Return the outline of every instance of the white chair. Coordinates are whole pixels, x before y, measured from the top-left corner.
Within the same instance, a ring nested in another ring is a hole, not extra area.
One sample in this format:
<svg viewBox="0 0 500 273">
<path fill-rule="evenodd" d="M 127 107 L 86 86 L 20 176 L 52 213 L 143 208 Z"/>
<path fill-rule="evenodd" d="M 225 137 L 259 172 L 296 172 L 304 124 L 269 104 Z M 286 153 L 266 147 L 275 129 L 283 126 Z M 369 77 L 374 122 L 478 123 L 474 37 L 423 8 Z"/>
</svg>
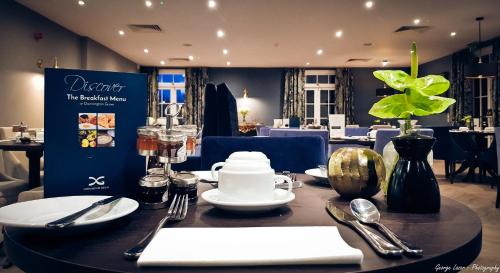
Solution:
<svg viewBox="0 0 500 273">
<path fill-rule="evenodd" d="M 329 124 L 330 138 L 337 137 L 341 137 L 345 136 L 345 130 L 346 126 L 345 121 L 345 115 L 343 114 L 331 114 L 333 115 L 329 115 Z"/>
<path fill-rule="evenodd" d="M 281 119 L 274 119 L 273 122 L 273 128 L 281 128 L 282 124 L 283 124 L 283 120 Z"/>
<path fill-rule="evenodd" d="M 290 122 L 288 118 L 284 119 L 282 119 L 282 127 L 285 128 L 289 128 L 289 126 Z"/>
</svg>

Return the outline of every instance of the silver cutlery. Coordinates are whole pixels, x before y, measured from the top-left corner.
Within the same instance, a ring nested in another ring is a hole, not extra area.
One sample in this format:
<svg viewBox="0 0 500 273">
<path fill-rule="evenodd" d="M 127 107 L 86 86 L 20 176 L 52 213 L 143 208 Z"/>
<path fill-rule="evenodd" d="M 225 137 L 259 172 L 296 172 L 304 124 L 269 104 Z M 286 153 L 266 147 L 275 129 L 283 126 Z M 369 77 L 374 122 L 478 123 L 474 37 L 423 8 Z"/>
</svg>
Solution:
<svg viewBox="0 0 500 273">
<path fill-rule="evenodd" d="M 46 224 L 46 228 L 53 229 L 58 229 L 67 227 L 73 225 L 77 219 L 78 219 L 89 212 L 99 207 L 104 206 L 112 206 L 114 201 L 116 201 L 122 198 L 121 196 L 113 196 L 93 203 L 93 204 L 86 208 L 72 214 Z"/>
<path fill-rule="evenodd" d="M 375 226 L 379 231 L 385 235 L 395 244 L 399 247 L 402 248 L 407 255 L 419 257 L 423 255 L 423 250 L 401 239 L 394 233 L 384 225 L 380 223 L 380 214 L 378 210 L 374 204 L 368 200 L 364 199 L 355 199 L 350 202 L 350 206 L 351 210 L 354 215 L 358 219 L 363 223 Z"/>
<path fill-rule="evenodd" d="M 336 207 L 330 199 L 326 204 L 326 208 L 329 213 L 338 221 L 355 229 L 369 244 L 379 255 L 386 257 L 400 257 L 404 251 L 401 248 L 397 247 L 386 240 L 365 228 L 354 216 Z"/>
<path fill-rule="evenodd" d="M 154 229 L 150 232 L 140 241 L 133 247 L 123 253 L 124 257 L 130 260 L 134 260 L 138 259 L 146 247 L 151 241 L 154 237 L 161 229 L 167 222 L 184 220 L 187 214 L 188 206 L 188 198 L 187 194 L 178 195 L 176 194 L 173 199 L 169 208 L 166 216 L 158 222 Z"/>
<path fill-rule="evenodd" d="M 282 175 L 288 176 L 292 181 L 292 188 L 294 189 L 303 187 L 303 182 L 301 181 L 297 181 L 296 178 L 296 174 L 292 173 L 288 171 L 284 171 L 283 170 Z M 276 188 L 287 189 L 288 189 L 288 185 L 285 183 L 281 183 L 283 184 L 276 185 Z"/>
</svg>

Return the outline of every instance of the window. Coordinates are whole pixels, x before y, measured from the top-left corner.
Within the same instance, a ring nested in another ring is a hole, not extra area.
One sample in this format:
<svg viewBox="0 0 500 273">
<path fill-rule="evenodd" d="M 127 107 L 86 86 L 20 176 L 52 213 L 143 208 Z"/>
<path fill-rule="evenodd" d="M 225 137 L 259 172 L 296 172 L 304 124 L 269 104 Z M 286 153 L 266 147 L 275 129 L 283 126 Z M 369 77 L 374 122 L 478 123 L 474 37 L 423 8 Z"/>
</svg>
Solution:
<svg viewBox="0 0 500 273">
<path fill-rule="evenodd" d="M 168 103 L 176 103 L 183 104 L 185 101 L 185 70 L 181 69 L 160 69 L 158 75 L 157 79 L 158 83 L 158 94 L 160 109 L 160 117 L 163 117 L 165 108 Z"/>
<path fill-rule="evenodd" d="M 473 118 L 479 118 L 480 122 L 486 121 L 488 126 L 492 126 L 492 117 L 487 117 L 488 110 L 494 108 L 493 103 L 494 105 L 493 98 L 493 78 L 484 78 L 480 79 L 473 79 Z M 475 124 L 475 126 L 479 126 L 482 124 Z"/>
<path fill-rule="evenodd" d="M 335 113 L 335 71 L 331 70 L 306 70 L 305 97 L 305 118 L 306 124 L 318 123 L 322 125 L 328 125 L 328 116 Z"/>
</svg>

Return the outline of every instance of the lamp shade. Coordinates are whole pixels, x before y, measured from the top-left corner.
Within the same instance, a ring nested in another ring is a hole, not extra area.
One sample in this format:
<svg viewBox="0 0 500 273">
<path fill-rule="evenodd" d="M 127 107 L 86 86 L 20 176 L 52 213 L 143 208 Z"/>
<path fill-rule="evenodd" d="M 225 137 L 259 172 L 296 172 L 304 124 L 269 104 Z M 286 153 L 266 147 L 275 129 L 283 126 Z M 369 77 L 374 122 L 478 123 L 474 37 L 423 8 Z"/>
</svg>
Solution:
<svg viewBox="0 0 500 273">
<path fill-rule="evenodd" d="M 497 73 L 497 63 L 473 63 L 465 66 L 464 70 L 466 79 L 473 79 L 488 78 L 492 78 L 496 77 Z"/>
</svg>

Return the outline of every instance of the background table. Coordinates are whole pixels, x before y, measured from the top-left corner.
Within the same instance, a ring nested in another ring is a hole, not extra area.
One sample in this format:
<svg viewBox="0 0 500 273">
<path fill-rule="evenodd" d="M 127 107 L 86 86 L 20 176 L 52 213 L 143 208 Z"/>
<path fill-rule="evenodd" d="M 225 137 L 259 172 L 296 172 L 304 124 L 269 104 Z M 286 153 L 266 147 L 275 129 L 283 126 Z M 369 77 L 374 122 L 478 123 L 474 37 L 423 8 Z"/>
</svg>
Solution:
<svg viewBox="0 0 500 273">
<path fill-rule="evenodd" d="M 466 181 L 475 181 L 475 169 L 479 167 L 479 181 L 482 181 L 482 177 L 486 174 L 487 170 L 492 176 L 496 176 L 495 170 L 484 161 L 486 160 L 482 158 L 482 154 L 488 150 L 488 141 L 487 136 L 493 136 L 495 132 L 477 131 L 466 131 L 450 130 L 450 138 L 466 153 L 466 159 L 462 163 L 459 169 L 451 173 L 450 180 L 452 182 L 456 175 L 463 172 L 468 169 L 467 176 L 463 179 Z"/>
<path fill-rule="evenodd" d="M 25 144 L 21 143 L 17 143 L 14 141 L 6 141 L 4 142 L 0 142 L 0 149 L 7 151 L 25 151 L 27 157 L 29 161 L 29 188 L 31 189 L 37 187 L 41 185 L 40 180 L 40 160 L 43 155 L 44 147 L 43 143 L 31 143 Z"/>
<path fill-rule="evenodd" d="M 166 210 L 146 211 L 139 211 L 117 222 L 105 229 L 67 238 L 36 234 L 30 234 L 20 229 L 6 227 L 5 238 L 6 251 L 13 262 L 26 272 L 70 272 L 74 273 L 85 272 L 284 272 L 362 272 L 381 270 L 385 272 L 435 272 L 435 265 L 469 265 L 478 255 L 481 248 L 482 232 L 481 223 L 477 215 L 466 206 L 447 198 L 442 198 L 441 212 L 437 214 L 407 214 L 387 212 L 385 204 L 381 198 L 374 200 L 382 211 L 382 222 L 402 237 L 417 244 L 424 249 L 424 257 L 419 259 L 405 257 L 393 260 L 380 258 L 356 232 L 332 219 L 325 209 L 325 201 L 333 197 L 336 204 L 344 209 L 348 208 L 348 202 L 339 198 L 334 191 L 315 182 L 312 177 L 298 174 L 298 178 L 306 182 L 304 188 L 295 189 L 296 199 L 285 207 L 264 214 L 249 216 L 228 213 L 217 209 L 200 199 L 197 206 L 192 206 L 185 220 L 167 227 L 241 227 L 276 226 L 338 226 L 340 234 L 351 246 L 361 249 L 364 255 L 364 262 L 360 265 L 272 266 L 246 267 L 181 267 L 139 268 L 135 262 L 123 260 L 122 252 L 136 243 L 164 216 Z M 211 189 L 210 185 L 199 184 L 203 190 Z M 193 251 L 197 251 L 196 244 L 192 243 Z"/>
</svg>

